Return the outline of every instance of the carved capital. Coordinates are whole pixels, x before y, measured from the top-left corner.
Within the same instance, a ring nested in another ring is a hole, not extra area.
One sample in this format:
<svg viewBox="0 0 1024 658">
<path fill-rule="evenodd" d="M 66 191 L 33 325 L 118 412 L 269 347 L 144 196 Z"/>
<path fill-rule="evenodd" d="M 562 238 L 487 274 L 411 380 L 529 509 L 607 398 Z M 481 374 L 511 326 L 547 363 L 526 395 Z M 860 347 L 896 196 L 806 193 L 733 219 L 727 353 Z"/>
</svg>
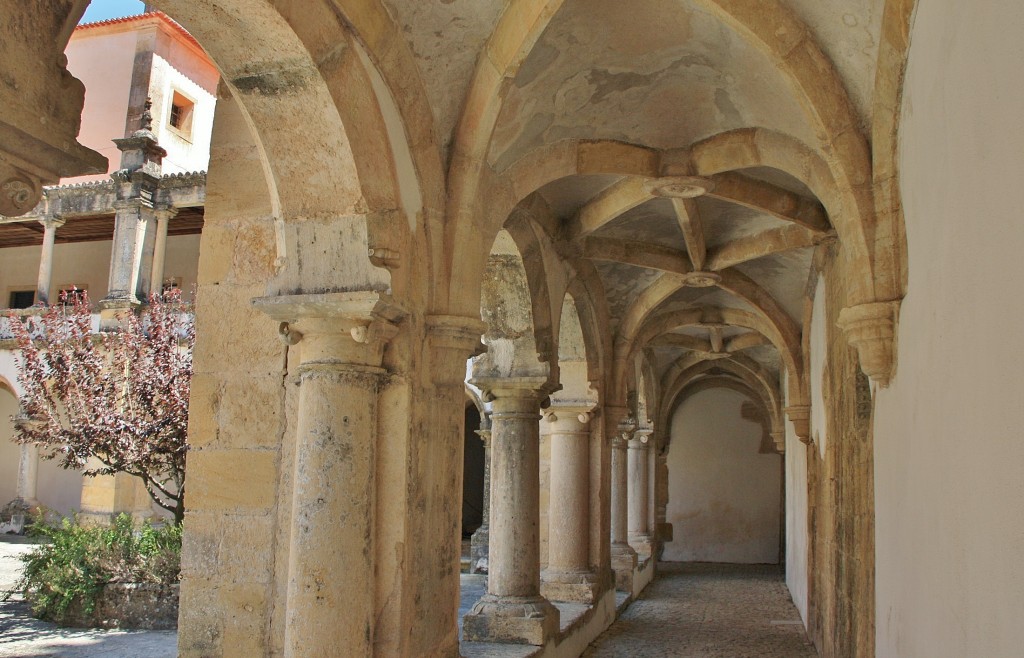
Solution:
<svg viewBox="0 0 1024 658">
<path fill-rule="evenodd" d="M 584 434 L 589 433 L 588 425 L 593 416 L 594 404 L 553 404 L 544 415 L 548 433 L 554 435 Z"/>
<path fill-rule="evenodd" d="M 301 345 L 301 360 L 303 364 L 318 363 L 346 363 L 375 366 L 380 364 L 384 347 L 398 333 L 398 325 L 405 316 L 404 310 L 394 304 L 388 296 L 377 292 L 360 291 L 356 292 L 274 296 L 253 299 L 254 306 L 279 322 L 279 334 L 288 345 Z"/>
<path fill-rule="evenodd" d="M 810 406 L 805 404 L 787 406 L 784 410 L 788 418 L 793 424 L 795 432 L 800 441 L 806 444 L 810 442 Z"/>
<path fill-rule="evenodd" d="M 492 430 L 488 429 L 481 429 L 475 431 L 475 432 L 481 440 L 484 446 L 485 450 L 490 448 L 491 442 Z"/>
<path fill-rule="evenodd" d="M 628 446 L 630 449 L 637 450 L 647 450 L 650 444 L 650 439 L 654 432 L 654 430 L 650 428 L 640 428 L 635 431 L 629 441 Z"/>
<path fill-rule="evenodd" d="M 857 350 L 861 368 L 871 379 L 883 387 L 888 385 L 895 371 L 897 325 L 900 305 L 900 300 L 868 303 L 843 309 L 840 313 L 837 324 L 844 332 L 849 343 Z"/>
<path fill-rule="evenodd" d="M 482 349 L 481 336 L 486 330 L 486 324 L 478 318 L 446 315 L 431 315 L 426 318 L 431 380 L 437 385 L 462 385 L 466 377 L 466 361 L 472 355 Z"/>
<path fill-rule="evenodd" d="M 785 454 L 785 444 L 786 436 L 784 431 L 777 431 L 769 433 L 773 442 L 776 451 L 781 454 Z"/>
</svg>

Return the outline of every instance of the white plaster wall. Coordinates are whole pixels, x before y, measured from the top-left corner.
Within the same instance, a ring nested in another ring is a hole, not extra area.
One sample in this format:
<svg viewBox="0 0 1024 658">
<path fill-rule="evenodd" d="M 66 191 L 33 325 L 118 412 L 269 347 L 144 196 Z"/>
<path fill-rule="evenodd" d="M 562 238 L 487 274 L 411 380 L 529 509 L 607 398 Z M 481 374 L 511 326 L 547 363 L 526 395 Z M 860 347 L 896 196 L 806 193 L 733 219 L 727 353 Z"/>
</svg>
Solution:
<svg viewBox="0 0 1024 658">
<path fill-rule="evenodd" d="M 778 454 L 758 454 L 762 430 L 760 425 L 740 418 L 740 408 L 746 397 L 727 389 L 713 389 L 691 396 L 676 410 L 671 423 L 671 443 L 667 458 L 669 491 L 666 520 L 673 525 L 673 541 L 666 543 L 663 559 L 669 561 L 700 561 L 738 563 L 777 563 L 779 550 L 781 465 Z"/>
<path fill-rule="evenodd" d="M 75 32 L 65 51 L 68 58 L 68 71 L 84 83 L 86 91 L 79 142 L 99 152 L 108 159 L 108 174 L 120 166 L 120 152 L 111 140 L 124 137 L 126 119 L 137 38 L 135 31 L 117 32 L 110 28 L 92 28 Z M 107 173 L 63 179 L 62 183 L 109 179 Z"/>
<path fill-rule="evenodd" d="M 208 170 L 209 155 L 216 101 L 216 97 L 176 68 L 161 56 L 154 54 L 150 84 L 150 92 L 153 103 L 152 113 L 154 118 L 153 130 L 159 142 L 167 150 L 167 155 L 162 161 L 162 172 L 167 174 Z M 172 95 L 175 89 L 195 102 L 191 130 L 188 140 L 169 126 Z"/>
<path fill-rule="evenodd" d="M 786 584 L 803 621 L 807 624 L 808 583 L 808 499 L 807 476 L 807 446 L 801 442 L 795 433 L 792 423 L 787 420 L 785 424 L 786 430 Z"/>
<path fill-rule="evenodd" d="M 1016 0 L 995 0 L 979 5 L 951 0 L 933 0 L 918 3 L 906 80 L 900 156 L 901 178 L 909 251 L 909 288 L 900 319 L 898 372 L 892 387 L 877 392 L 875 418 L 877 655 L 907 657 L 1019 656 L 1024 646 L 1024 440 L 1024 353 L 1019 344 L 1024 326 L 1024 272 L 1020 269 L 1024 250 L 1024 130 L 1020 129 L 1024 113 L 1024 4 Z"/>
</svg>

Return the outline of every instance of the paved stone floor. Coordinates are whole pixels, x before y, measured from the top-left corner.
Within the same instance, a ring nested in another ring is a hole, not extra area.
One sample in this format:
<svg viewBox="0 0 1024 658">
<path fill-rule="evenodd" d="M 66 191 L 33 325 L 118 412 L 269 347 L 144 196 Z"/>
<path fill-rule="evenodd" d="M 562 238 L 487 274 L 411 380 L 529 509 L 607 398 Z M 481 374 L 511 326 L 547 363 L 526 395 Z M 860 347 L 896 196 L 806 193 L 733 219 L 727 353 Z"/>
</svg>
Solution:
<svg viewBox="0 0 1024 658">
<path fill-rule="evenodd" d="M 744 658 L 791 658 L 817 656 L 807 639 L 778 567 L 754 565 L 729 565 L 660 563 L 657 578 L 611 627 L 594 642 L 583 656 L 591 658 L 659 657 Z"/>
<path fill-rule="evenodd" d="M 32 618 L 26 603 L 18 597 L 6 602 L 0 602 L 0 658 L 25 658 L 48 657 L 75 658 L 173 658 L 177 657 L 176 642 L 177 634 L 173 631 L 123 631 L 88 629 L 68 629 Z M 16 581 L 21 568 L 20 555 L 30 550 L 32 546 L 4 537 L 0 537 L 0 591 L 7 592 Z"/>
</svg>

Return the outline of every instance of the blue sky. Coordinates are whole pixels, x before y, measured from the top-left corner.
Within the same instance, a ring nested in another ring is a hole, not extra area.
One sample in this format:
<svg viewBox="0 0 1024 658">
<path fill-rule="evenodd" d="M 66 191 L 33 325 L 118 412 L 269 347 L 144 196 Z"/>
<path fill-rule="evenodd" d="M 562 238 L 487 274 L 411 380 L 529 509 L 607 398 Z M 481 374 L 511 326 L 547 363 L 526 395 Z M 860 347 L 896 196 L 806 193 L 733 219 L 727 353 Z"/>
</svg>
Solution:
<svg viewBox="0 0 1024 658">
<path fill-rule="evenodd" d="M 92 0 L 83 17 L 81 23 L 90 23 L 109 19 L 134 15 L 142 13 L 144 9 L 144 3 L 136 0 Z"/>
</svg>

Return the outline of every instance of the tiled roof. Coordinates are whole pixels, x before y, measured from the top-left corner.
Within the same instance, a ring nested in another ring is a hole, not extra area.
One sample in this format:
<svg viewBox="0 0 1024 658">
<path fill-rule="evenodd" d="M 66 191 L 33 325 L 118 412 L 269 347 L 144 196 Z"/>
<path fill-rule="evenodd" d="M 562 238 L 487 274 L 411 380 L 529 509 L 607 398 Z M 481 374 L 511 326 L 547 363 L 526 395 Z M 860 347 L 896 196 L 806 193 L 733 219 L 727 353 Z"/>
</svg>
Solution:
<svg viewBox="0 0 1024 658">
<path fill-rule="evenodd" d="M 162 20 L 170 27 L 184 37 L 189 42 L 202 49 L 202 47 L 188 31 L 162 11 L 156 10 L 146 13 L 94 22 L 81 24 L 76 27 L 74 31 L 86 30 L 95 28 L 128 23 L 145 20 L 156 17 Z"/>
</svg>

